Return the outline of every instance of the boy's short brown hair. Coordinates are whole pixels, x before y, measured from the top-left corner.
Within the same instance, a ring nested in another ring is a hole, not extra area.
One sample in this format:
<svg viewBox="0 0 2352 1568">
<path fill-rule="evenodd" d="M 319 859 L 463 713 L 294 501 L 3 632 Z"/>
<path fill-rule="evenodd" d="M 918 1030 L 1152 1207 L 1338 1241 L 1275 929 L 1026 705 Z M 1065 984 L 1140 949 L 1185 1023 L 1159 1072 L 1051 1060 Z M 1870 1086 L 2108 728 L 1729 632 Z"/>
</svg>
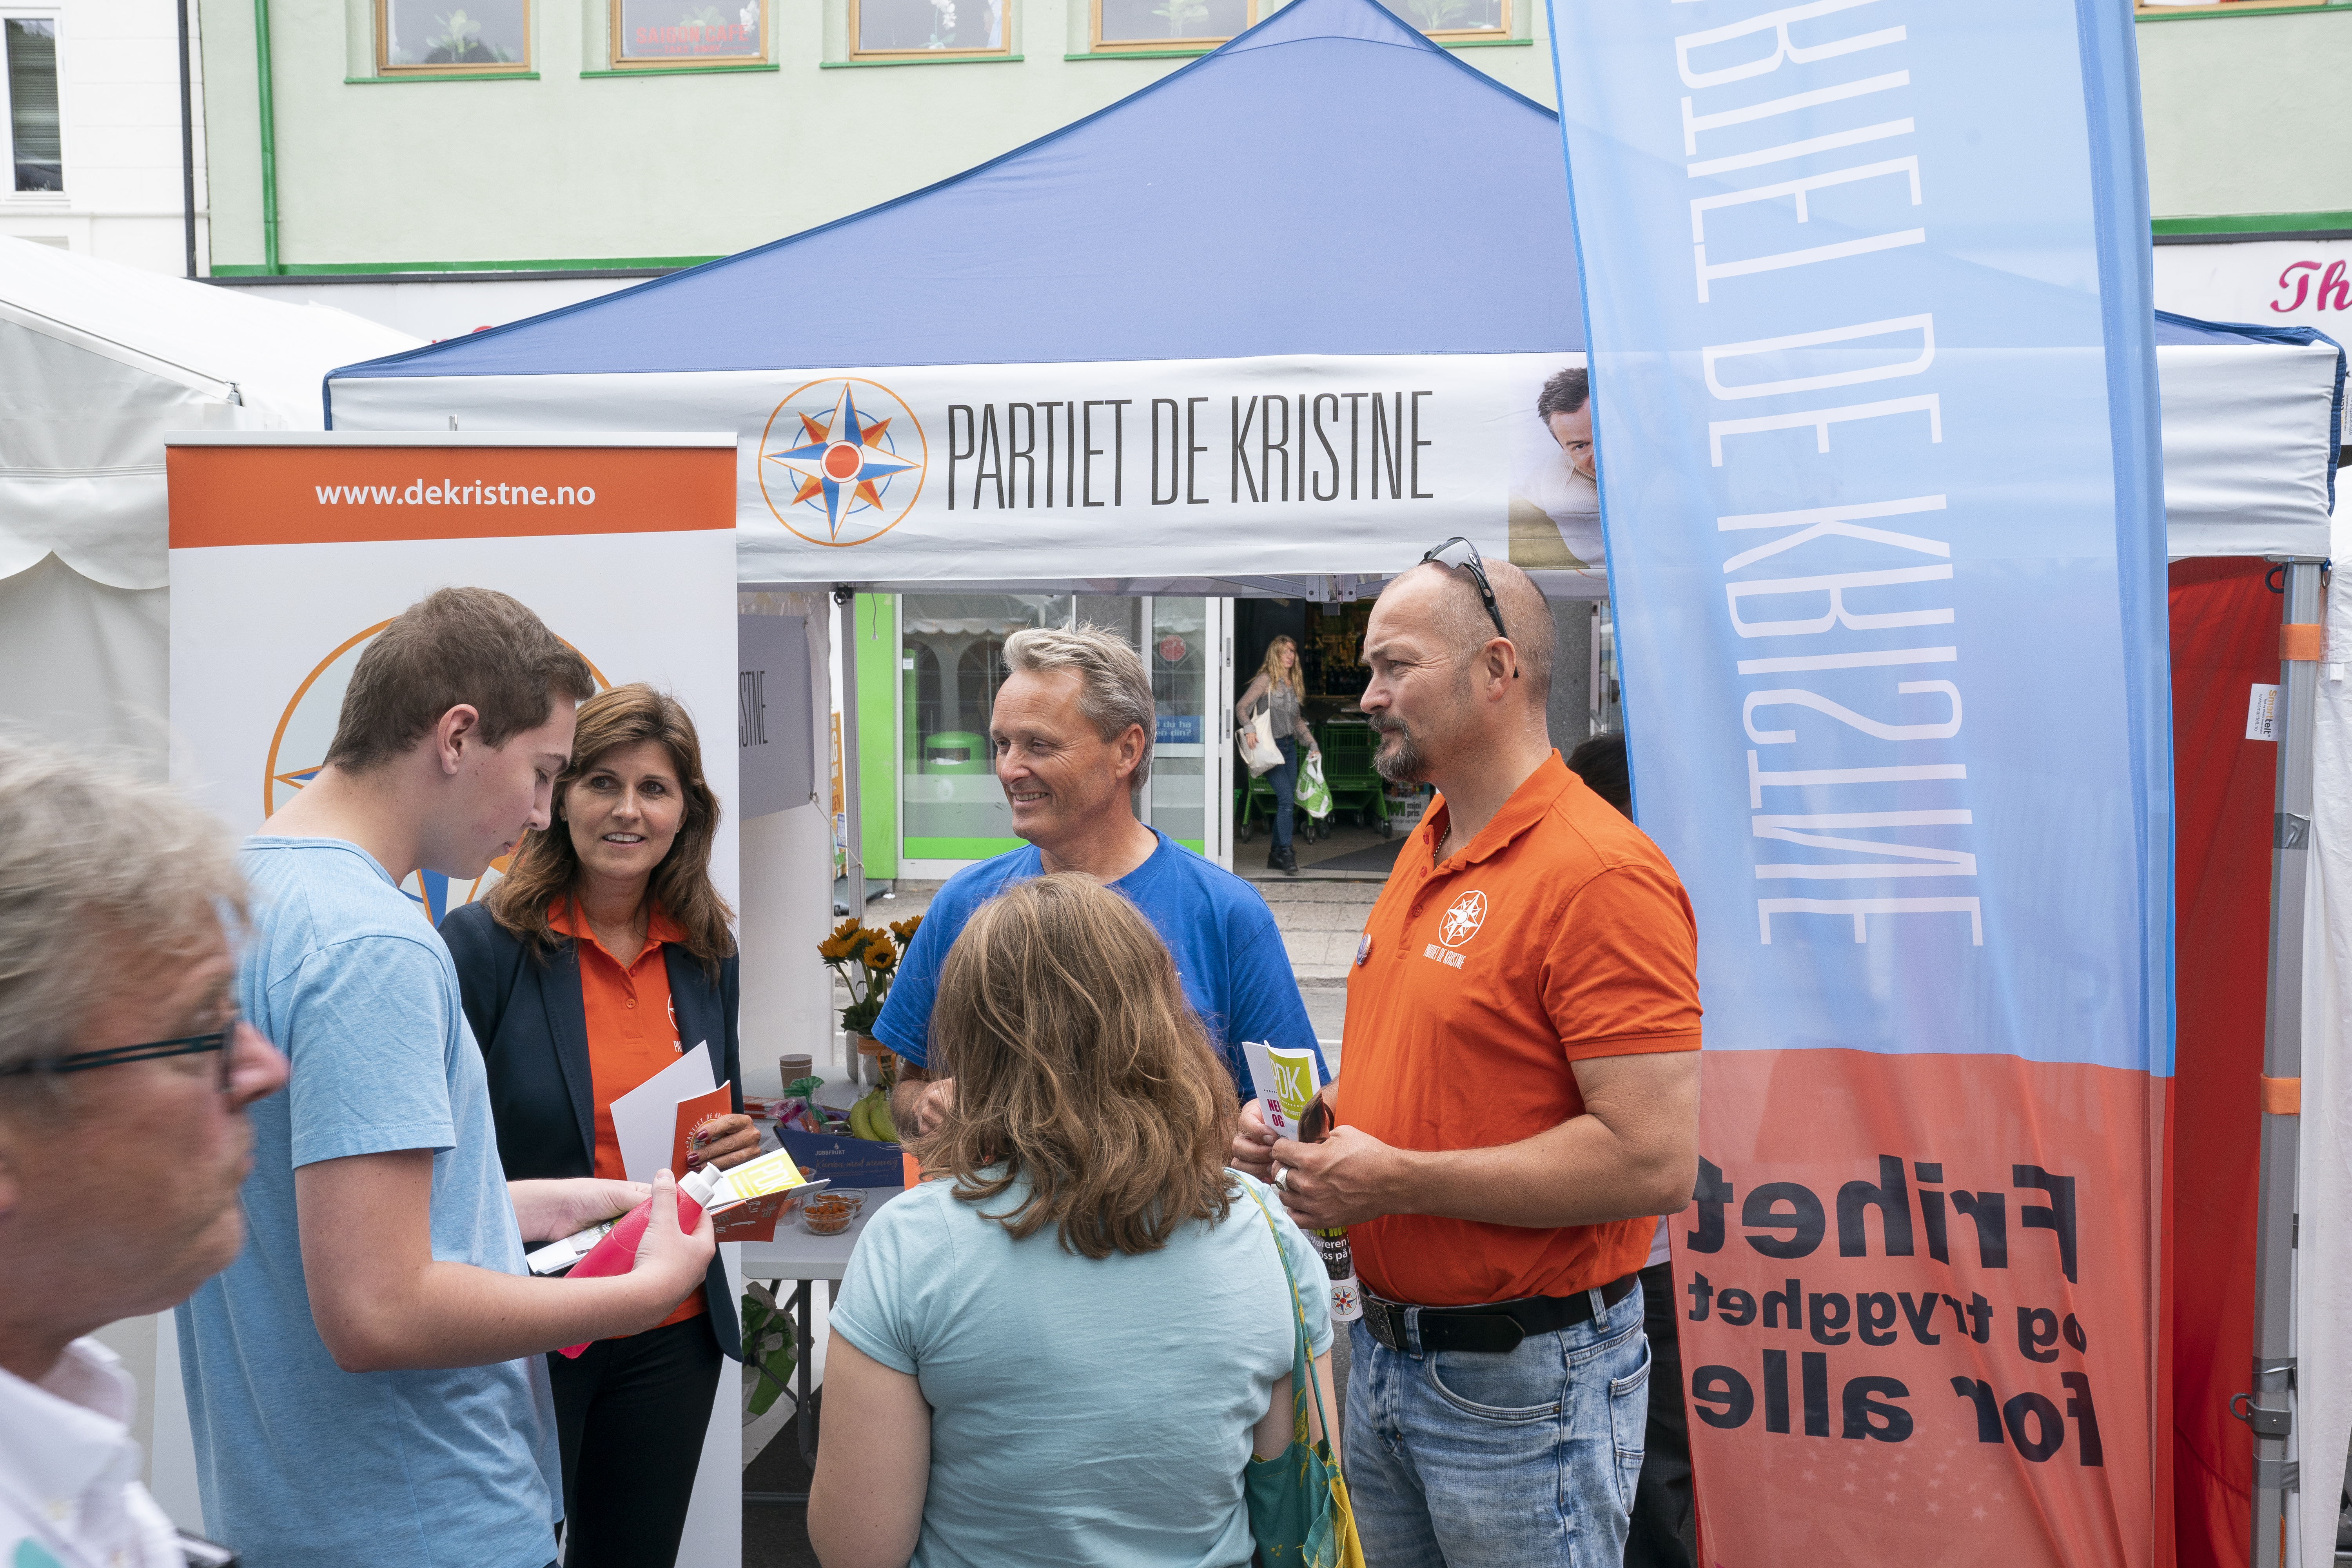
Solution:
<svg viewBox="0 0 2352 1568">
<path fill-rule="evenodd" d="M 580 702 L 596 694 L 595 682 L 585 659 L 552 634 L 531 610 L 506 594 L 479 587 L 439 589 L 391 621 L 362 654 L 346 691 L 326 764 L 362 773 L 412 748 L 452 708 L 463 704 L 477 709 L 482 741 L 493 748 L 546 721 L 559 693 Z"/>
</svg>

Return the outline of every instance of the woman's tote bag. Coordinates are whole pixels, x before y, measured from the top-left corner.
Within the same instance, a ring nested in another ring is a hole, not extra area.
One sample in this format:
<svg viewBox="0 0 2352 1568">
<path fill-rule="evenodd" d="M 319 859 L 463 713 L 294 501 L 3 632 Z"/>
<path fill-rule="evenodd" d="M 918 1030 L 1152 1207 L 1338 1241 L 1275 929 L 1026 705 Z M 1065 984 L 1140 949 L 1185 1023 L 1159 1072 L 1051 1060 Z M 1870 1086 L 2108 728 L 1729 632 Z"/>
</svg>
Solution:
<svg viewBox="0 0 2352 1568">
<path fill-rule="evenodd" d="M 1243 1476 L 1251 1528 L 1260 1559 L 1270 1568 L 1366 1568 L 1346 1487 L 1329 1444 L 1331 1429 L 1311 1367 L 1305 1314 L 1287 1257 L 1263 1202 L 1253 1190 L 1244 1188 L 1262 1210 L 1288 1283 L 1294 1325 L 1293 1439 L 1285 1453 L 1270 1460 L 1250 1459 Z M 1310 1389 L 1326 1437 L 1309 1446 L 1307 1404 Z"/>
<path fill-rule="evenodd" d="M 1273 738 L 1270 710 L 1262 708 L 1258 713 L 1236 731 L 1236 742 L 1252 775 L 1258 776 L 1283 763 L 1283 758 Z"/>
</svg>

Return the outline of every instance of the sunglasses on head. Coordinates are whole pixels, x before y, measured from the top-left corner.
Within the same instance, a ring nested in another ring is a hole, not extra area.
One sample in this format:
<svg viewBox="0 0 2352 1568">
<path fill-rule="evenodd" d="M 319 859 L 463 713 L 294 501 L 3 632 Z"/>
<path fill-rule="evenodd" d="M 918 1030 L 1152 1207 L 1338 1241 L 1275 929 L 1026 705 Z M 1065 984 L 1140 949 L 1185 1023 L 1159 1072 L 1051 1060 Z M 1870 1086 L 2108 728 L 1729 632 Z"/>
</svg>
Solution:
<svg viewBox="0 0 2352 1568">
<path fill-rule="evenodd" d="M 1421 563 L 1434 563 L 1445 567 L 1465 569 L 1470 573 L 1487 613 L 1498 635 L 1508 640 L 1509 635 L 1501 616 L 1497 602 L 1475 546 L 1465 537 L 1454 536 L 1426 552 Z M 1518 679 L 1521 672 L 1515 667 L 1512 677 Z"/>
</svg>

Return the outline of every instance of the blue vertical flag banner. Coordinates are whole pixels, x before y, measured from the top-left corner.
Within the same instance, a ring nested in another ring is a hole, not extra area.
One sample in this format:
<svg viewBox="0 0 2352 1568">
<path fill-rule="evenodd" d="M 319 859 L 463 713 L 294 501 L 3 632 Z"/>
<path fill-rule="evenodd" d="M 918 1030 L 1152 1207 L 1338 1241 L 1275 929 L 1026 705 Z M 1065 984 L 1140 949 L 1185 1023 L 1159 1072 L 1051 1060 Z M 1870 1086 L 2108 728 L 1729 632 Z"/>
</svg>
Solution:
<svg viewBox="0 0 2352 1568">
<path fill-rule="evenodd" d="M 1553 5 L 1552 34 L 1588 321 L 1601 507 L 1640 821 L 1680 868 L 1698 914 L 1707 1039 L 1697 1203 L 1674 1226 L 1676 1282 L 1706 1560 L 1725 1568 L 1804 1562 L 2168 1563 L 2168 1466 L 2157 1357 L 2163 1099 L 2171 1068 L 2170 775 L 2149 245 L 2130 14 L 2123 0 L 1585 0 Z"/>
</svg>

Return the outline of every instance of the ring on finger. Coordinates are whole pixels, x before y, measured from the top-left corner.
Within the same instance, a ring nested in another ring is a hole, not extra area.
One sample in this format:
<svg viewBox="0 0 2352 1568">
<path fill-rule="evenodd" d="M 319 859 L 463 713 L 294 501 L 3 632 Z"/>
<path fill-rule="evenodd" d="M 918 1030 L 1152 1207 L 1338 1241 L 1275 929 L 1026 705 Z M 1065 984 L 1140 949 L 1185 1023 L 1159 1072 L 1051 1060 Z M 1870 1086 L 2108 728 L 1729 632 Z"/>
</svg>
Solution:
<svg viewBox="0 0 2352 1568">
<path fill-rule="evenodd" d="M 1287 1191 L 1290 1168 L 1286 1164 L 1277 1163 L 1273 1184 L 1277 1190 Z"/>
</svg>

